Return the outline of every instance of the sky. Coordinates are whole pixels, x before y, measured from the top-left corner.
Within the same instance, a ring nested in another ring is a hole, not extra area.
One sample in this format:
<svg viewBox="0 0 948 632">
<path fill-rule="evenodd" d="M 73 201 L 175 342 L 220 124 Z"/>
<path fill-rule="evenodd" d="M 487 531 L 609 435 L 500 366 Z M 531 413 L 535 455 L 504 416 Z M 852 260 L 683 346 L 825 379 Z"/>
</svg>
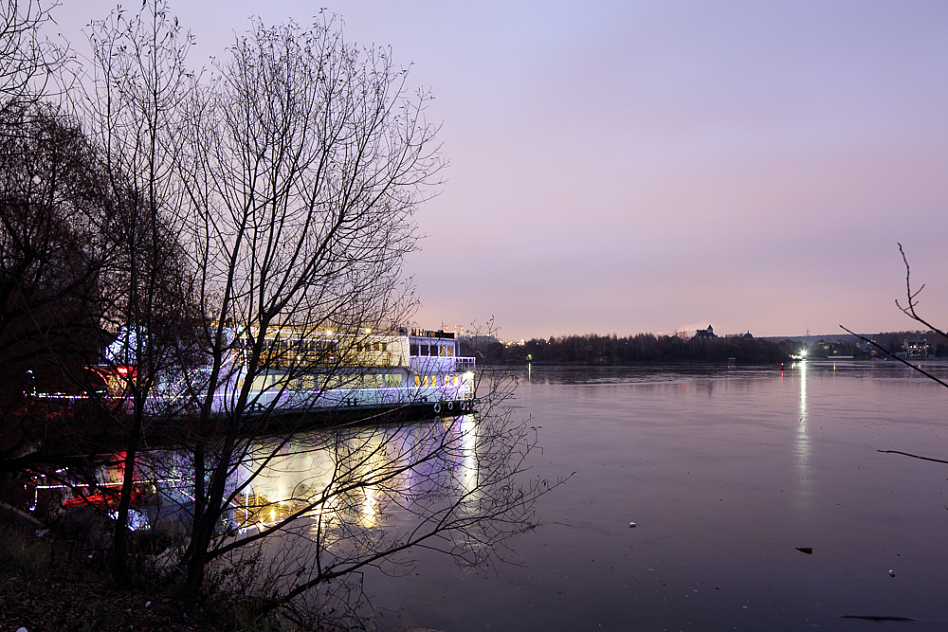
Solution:
<svg viewBox="0 0 948 632">
<path fill-rule="evenodd" d="M 718 334 L 750 332 L 757 336 L 839 334 L 839 324 L 863 333 L 917 329 L 894 305 L 906 295 L 906 275 L 898 245 L 905 247 L 916 288 L 925 283 L 918 310 L 932 322 L 948 328 L 948 26 L 948 2 L 799 0 L 791 3 L 648 1 L 436 1 L 170 0 L 170 9 L 197 40 L 189 62 L 205 67 L 258 17 L 265 23 L 311 23 L 321 7 L 340 17 L 346 40 L 367 46 L 390 46 L 395 63 L 410 67 L 409 82 L 434 95 L 426 116 L 441 127 L 437 140 L 448 165 L 436 195 L 418 208 L 415 217 L 424 239 L 404 263 L 422 303 L 414 318 L 424 328 L 485 327 L 491 319 L 505 340 L 589 333 L 607 334 L 666 333 L 711 325 Z M 115 1 L 71 0 L 55 10 L 56 29 L 80 55 L 88 51 L 83 31 L 89 20 L 105 18 Z"/>
</svg>

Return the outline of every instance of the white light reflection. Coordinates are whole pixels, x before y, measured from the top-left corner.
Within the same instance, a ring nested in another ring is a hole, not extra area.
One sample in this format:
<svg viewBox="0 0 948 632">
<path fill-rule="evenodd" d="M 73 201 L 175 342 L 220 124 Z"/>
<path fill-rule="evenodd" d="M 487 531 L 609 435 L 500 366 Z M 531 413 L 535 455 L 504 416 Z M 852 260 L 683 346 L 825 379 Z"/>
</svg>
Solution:
<svg viewBox="0 0 948 632">
<path fill-rule="evenodd" d="M 352 469 L 354 476 L 346 477 L 346 482 L 353 480 L 360 480 L 369 483 L 362 487 L 363 496 L 358 524 L 365 529 L 379 526 L 381 515 L 381 508 L 378 501 L 381 491 L 378 484 L 370 484 L 375 478 L 375 473 L 383 471 L 392 466 L 388 459 L 386 444 L 389 438 L 385 433 L 371 432 L 367 440 L 360 439 L 360 444 L 355 454 L 359 454 L 362 462 L 358 467 Z M 341 464 L 346 469 L 352 467 L 347 464 Z M 334 465 L 339 468 L 339 462 Z"/>
<path fill-rule="evenodd" d="M 477 441 L 477 426 L 474 415 L 467 415 L 458 418 L 458 427 L 461 434 L 461 447 L 460 451 L 461 457 L 459 484 L 463 494 L 467 496 L 477 489 L 478 482 Z"/>
<path fill-rule="evenodd" d="M 808 433 L 807 396 L 807 362 L 800 362 L 793 365 L 799 368 L 800 395 L 799 402 L 799 421 L 797 429 L 796 446 L 797 466 L 800 483 L 798 494 L 798 507 L 805 510 L 809 505 L 810 487 L 809 463 L 811 451 L 811 438 Z"/>
<path fill-rule="evenodd" d="M 377 526 L 379 518 L 376 495 L 377 491 L 376 486 L 368 486 L 364 488 L 364 499 L 362 505 L 361 518 L 361 526 L 368 528 L 369 527 Z"/>
</svg>

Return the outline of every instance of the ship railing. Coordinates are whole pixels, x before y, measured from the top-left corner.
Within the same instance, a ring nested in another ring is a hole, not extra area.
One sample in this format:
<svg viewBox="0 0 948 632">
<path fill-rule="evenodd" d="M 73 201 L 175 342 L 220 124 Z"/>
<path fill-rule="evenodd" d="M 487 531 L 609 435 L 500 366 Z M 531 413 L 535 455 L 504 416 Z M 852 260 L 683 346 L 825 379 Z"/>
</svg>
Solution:
<svg viewBox="0 0 948 632">
<path fill-rule="evenodd" d="M 278 409 L 327 408 L 343 408 L 355 406 L 379 406 L 383 407 L 424 405 L 450 401 L 471 400 L 474 394 L 471 384 L 465 381 L 457 385 L 409 387 L 377 387 L 349 388 L 341 387 L 326 389 L 322 391 L 294 392 L 289 391 L 253 392 L 250 407 L 252 411 L 261 411 L 273 405 Z M 224 402 L 215 402 L 219 405 Z"/>
<path fill-rule="evenodd" d="M 455 357 L 455 370 L 459 372 L 474 372 L 476 367 L 476 357 Z"/>
</svg>

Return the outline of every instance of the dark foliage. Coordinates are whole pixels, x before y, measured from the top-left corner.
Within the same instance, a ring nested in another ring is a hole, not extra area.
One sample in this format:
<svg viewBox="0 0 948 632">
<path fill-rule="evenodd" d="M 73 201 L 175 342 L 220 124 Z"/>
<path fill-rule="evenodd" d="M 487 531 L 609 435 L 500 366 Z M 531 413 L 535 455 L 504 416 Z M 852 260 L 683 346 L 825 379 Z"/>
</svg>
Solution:
<svg viewBox="0 0 948 632">
<path fill-rule="evenodd" d="M 101 237 L 95 233 L 100 227 L 105 198 L 103 178 L 93 170 L 92 151 L 82 134 L 67 121 L 45 107 L 7 114 L 16 121 L 0 120 L 0 128 L 16 132 L 0 135 L 0 397 L 15 396 L 34 387 L 53 392 L 69 388 L 52 365 L 82 366 L 93 358 L 98 342 L 97 322 L 92 305 L 100 299 L 99 275 L 102 250 Z M 27 369 L 34 373 L 26 378 Z"/>
<path fill-rule="evenodd" d="M 622 338 L 612 335 L 584 334 L 545 339 L 531 339 L 523 345 L 506 347 L 499 344 L 488 345 L 485 355 L 489 361 L 519 362 L 524 361 L 597 365 L 611 365 L 644 362 L 656 363 L 677 362 L 720 362 L 735 361 L 745 363 L 772 363 L 786 361 L 798 345 L 788 341 L 779 343 L 745 336 L 725 336 L 710 338 L 692 338 L 688 340 L 673 336 L 657 336 L 653 334 L 639 334 Z"/>
</svg>

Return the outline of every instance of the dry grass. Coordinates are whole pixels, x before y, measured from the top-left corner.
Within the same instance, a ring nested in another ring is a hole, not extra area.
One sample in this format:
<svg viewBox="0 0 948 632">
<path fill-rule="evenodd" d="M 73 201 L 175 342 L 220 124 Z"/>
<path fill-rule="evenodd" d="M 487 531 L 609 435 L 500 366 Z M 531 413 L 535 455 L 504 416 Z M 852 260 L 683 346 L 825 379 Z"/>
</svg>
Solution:
<svg viewBox="0 0 948 632">
<path fill-rule="evenodd" d="M 0 522 L 0 630 L 15 630 L 23 626 L 31 632 L 84 632 L 93 630 L 103 632 L 175 632 L 264 630 L 268 627 L 241 614 L 243 609 L 224 595 L 211 599 L 199 599 L 144 582 L 117 586 L 104 571 L 104 565 L 91 560 L 72 542 L 50 537 L 36 537 L 34 530 Z"/>
<path fill-rule="evenodd" d="M 55 558 L 52 543 L 48 540 L 41 539 L 30 533 L 24 528 L 0 523 L 0 566 L 6 573 L 14 573 L 29 577 L 35 577 L 49 573 Z"/>
</svg>

